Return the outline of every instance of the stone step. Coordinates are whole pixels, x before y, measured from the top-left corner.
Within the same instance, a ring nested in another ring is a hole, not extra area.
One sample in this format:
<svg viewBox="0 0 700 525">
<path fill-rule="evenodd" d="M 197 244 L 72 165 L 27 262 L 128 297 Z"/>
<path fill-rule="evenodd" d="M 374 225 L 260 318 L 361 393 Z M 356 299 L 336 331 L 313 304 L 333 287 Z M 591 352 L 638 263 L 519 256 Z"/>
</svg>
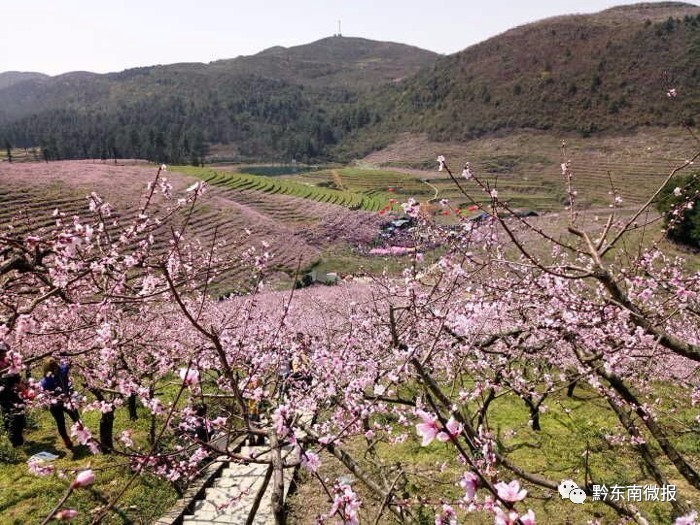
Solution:
<svg viewBox="0 0 700 525">
<path fill-rule="evenodd" d="M 202 520 L 191 517 L 185 517 L 182 522 L 183 525 L 211 525 L 213 521 L 209 520 Z M 244 520 L 243 523 L 245 522 Z"/>
<path fill-rule="evenodd" d="M 201 501 L 205 504 L 219 505 L 229 501 L 234 502 L 242 500 L 247 492 L 247 487 L 243 487 L 219 488 L 211 487 L 206 489 L 205 494 L 205 499 Z"/>
<path fill-rule="evenodd" d="M 203 506 L 192 515 L 190 516 L 194 519 L 224 522 L 230 521 L 243 514 L 247 515 L 248 509 L 247 505 L 243 506 L 239 505 L 235 507 L 230 507 L 223 511 L 219 511 L 212 507 L 208 506 Z"/>
<path fill-rule="evenodd" d="M 230 514 L 228 515 L 234 514 L 241 510 L 242 506 L 246 503 L 240 499 L 232 500 L 230 505 L 225 505 L 230 502 L 226 499 L 220 500 L 200 500 L 196 502 L 193 507 L 194 512 L 193 513 L 195 516 L 199 516 L 203 514 L 214 514 L 219 515 Z"/>
<path fill-rule="evenodd" d="M 213 524 L 244 525 L 247 519 L 247 513 L 242 513 L 238 514 L 240 515 L 219 517 L 211 519 L 201 517 L 197 518 L 189 516 L 184 518 L 182 522 L 183 525 L 211 525 Z M 259 511 L 253 521 L 254 525 L 263 525 L 272 524 L 274 521 L 271 514 Z"/>
<path fill-rule="evenodd" d="M 201 522 L 227 524 L 244 524 L 247 519 L 249 509 L 242 509 L 234 514 L 225 514 L 203 513 L 187 518 Z M 259 509 L 256 515 L 254 523 L 264 524 L 267 522 L 272 520 L 272 516 L 270 512 Z"/>
<path fill-rule="evenodd" d="M 222 471 L 212 486 L 205 489 L 205 499 L 195 502 L 192 515 L 183 517 L 183 525 L 239 524 L 244 525 L 253 502 L 262 486 L 269 464 L 261 463 L 239 463 L 231 462 Z M 262 497 L 254 523 L 258 525 L 272 525 L 274 521 L 271 510 L 270 503 L 272 488 L 271 483 Z M 271 457 L 269 446 L 246 446 L 238 454 L 265 461 Z M 293 446 L 285 446 L 281 452 L 282 458 L 285 462 L 290 463 L 298 460 L 298 454 Z M 284 471 L 285 488 L 284 493 L 285 499 L 295 470 L 290 468 Z M 231 505 L 224 505 L 230 501 Z"/>
<path fill-rule="evenodd" d="M 248 518 L 248 514 L 242 514 L 239 516 L 229 517 L 228 521 L 223 521 L 220 519 L 214 519 L 214 520 L 199 518 L 187 517 L 182 520 L 182 525 L 212 525 L 218 523 L 224 523 L 228 525 L 245 525 L 245 523 Z M 272 525 L 274 522 L 272 515 L 258 511 L 258 513 L 253 521 L 253 525 Z"/>
<path fill-rule="evenodd" d="M 243 487 L 247 487 L 251 485 L 250 481 L 245 478 L 244 479 L 238 478 L 233 478 L 221 477 L 216 480 L 212 486 L 212 487 L 230 490 L 243 486 Z M 262 475 L 264 476 L 264 472 Z"/>
<path fill-rule="evenodd" d="M 243 478 L 253 476 L 257 476 L 266 471 L 268 465 L 260 464 L 250 464 L 246 465 L 240 464 L 230 464 L 230 466 L 222 470 L 221 477 L 234 478 Z"/>
<path fill-rule="evenodd" d="M 191 518 L 199 522 L 203 522 L 211 524 L 226 524 L 230 525 L 235 524 L 245 524 L 247 517 L 247 512 L 240 511 L 240 513 L 233 515 L 219 515 L 207 514 L 197 515 Z"/>
<path fill-rule="evenodd" d="M 207 488 L 205 491 L 205 496 L 207 500 L 213 500 L 217 501 L 223 499 L 229 499 L 233 497 L 246 496 L 244 495 L 253 493 L 253 494 L 261 488 L 263 481 L 263 476 L 259 476 L 254 478 L 251 477 L 247 483 L 239 484 L 229 487 L 219 487 L 215 486 Z"/>
<path fill-rule="evenodd" d="M 243 447 L 239 453 L 240 455 L 261 460 L 265 460 L 269 458 L 269 447 L 262 446 L 258 447 Z"/>
<path fill-rule="evenodd" d="M 246 522 L 247 512 L 243 510 L 236 514 L 219 514 L 209 513 L 197 514 L 187 518 L 199 522 L 204 522 L 212 524 L 235 524 L 239 523 L 243 524 Z"/>
</svg>

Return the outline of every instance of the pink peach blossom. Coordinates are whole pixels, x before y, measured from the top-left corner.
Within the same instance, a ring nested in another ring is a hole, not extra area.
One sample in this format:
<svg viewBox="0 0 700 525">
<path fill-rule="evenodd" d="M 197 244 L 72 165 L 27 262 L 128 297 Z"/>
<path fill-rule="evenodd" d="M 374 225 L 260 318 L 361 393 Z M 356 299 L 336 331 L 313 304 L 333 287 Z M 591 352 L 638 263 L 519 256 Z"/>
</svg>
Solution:
<svg viewBox="0 0 700 525">
<path fill-rule="evenodd" d="M 78 511 L 74 509 L 60 509 L 55 515 L 55 519 L 60 520 L 69 521 L 73 519 L 78 516 Z"/>
<path fill-rule="evenodd" d="M 505 501 L 512 502 L 522 501 L 527 495 L 527 490 L 520 488 L 520 484 L 518 480 L 514 480 L 509 483 L 500 482 L 495 485 L 499 498 Z"/>
<path fill-rule="evenodd" d="M 422 423 L 416 424 L 416 430 L 418 435 L 422 437 L 422 441 L 421 446 L 427 446 L 435 439 L 439 431 L 437 420 L 435 417 L 419 409 L 416 414 L 424 421 Z"/>
<path fill-rule="evenodd" d="M 88 486 L 92 484 L 95 480 L 95 475 L 92 469 L 88 469 L 79 472 L 71 485 L 74 488 L 83 488 Z"/>
</svg>

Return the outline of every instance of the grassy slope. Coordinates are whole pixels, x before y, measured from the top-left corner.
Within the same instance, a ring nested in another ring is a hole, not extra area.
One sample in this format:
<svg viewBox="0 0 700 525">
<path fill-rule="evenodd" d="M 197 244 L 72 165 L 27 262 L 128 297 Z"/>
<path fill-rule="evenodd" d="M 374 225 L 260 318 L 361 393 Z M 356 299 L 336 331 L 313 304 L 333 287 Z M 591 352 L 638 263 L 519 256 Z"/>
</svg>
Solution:
<svg viewBox="0 0 700 525">
<path fill-rule="evenodd" d="M 675 166 L 692 157 L 699 148 L 697 141 L 685 130 L 674 128 L 653 128 L 625 134 L 609 134 L 585 138 L 567 133 L 523 131 L 458 142 L 433 142 L 425 135 L 405 134 L 395 143 L 366 157 L 363 162 L 368 165 L 413 170 L 417 168 L 432 170 L 432 175 L 438 177 L 436 157 L 440 154 L 445 156 L 453 172 L 459 176 L 464 161 L 470 162 L 475 173 L 480 177 L 490 179 L 501 190 L 517 194 L 522 205 L 542 210 L 561 209 L 566 198 L 560 164 L 570 159 L 574 187 L 578 191 L 580 204 L 595 206 L 607 206 L 613 201 L 609 193 L 612 187 L 622 196 L 624 205 L 638 205 L 646 200 Z M 435 183 L 441 187 L 454 185 L 443 177 Z M 566 141 L 566 153 L 562 153 L 562 141 Z M 474 190 L 475 185 L 466 184 L 467 189 Z"/>
<path fill-rule="evenodd" d="M 351 209 L 362 209 L 370 211 L 376 211 L 384 205 L 383 201 L 362 196 L 354 192 L 318 187 L 289 180 L 243 173 L 230 173 L 208 169 L 187 167 L 177 167 L 178 171 L 199 177 L 213 185 L 228 188 L 260 191 L 266 193 L 288 195 L 347 207 Z"/>
<path fill-rule="evenodd" d="M 595 398 L 593 393 L 580 387 L 571 399 L 562 394 L 549 398 L 546 411 L 541 417 L 542 431 L 534 432 L 528 425 L 528 413 L 522 401 L 509 395 L 500 398 L 490 410 L 490 424 L 513 461 L 527 470 L 557 480 L 570 478 L 582 484 L 585 474 L 585 441 L 589 447 L 589 471 L 595 483 L 608 485 L 655 485 L 654 481 L 644 474 L 637 462 L 635 452 L 627 446 L 611 446 L 604 437 L 615 432 L 617 421 L 603 401 Z M 456 503 L 461 494 L 458 483 L 465 469 L 455 462 L 453 449 L 436 441 L 427 447 L 421 447 L 412 425 L 396 432 L 408 431 L 409 439 L 402 444 L 378 447 L 379 464 L 385 467 L 400 461 L 409 474 L 409 485 L 414 493 L 434 504 L 444 501 Z M 587 500 L 580 508 L 562 499 L 557 493 L 528 486 L 529 494 L 522 509 L 533 508 L 539 523 L 558 525 L 582 523 L 598 517 L 604 523 L 616 522 L 614 513 L 604 504 Z M 294 523 L 311 525 L 316 517 L 328 511 L 331 505 L 308 474 L 304 473 L 298 491 L 289 501 Z M 352 485 L 363 497 L 362 522 L 374 522 L 380 507 L 358 480 Z M 669 523 L 671 509 L 667 503 L 642 503 L 638 506 L 653 517 L 655 523 Z M 676 439 L 679 449 L 696 461 L 700 458 L 700 448 L 694 437 L 686 435 Z M 348 450 L 355 452 L 363 467 L 372 471 L 377 468 L 372 459 L 361 454 L 366 444 L 363 439 L 345 443 Z M 332 479 L 347 474 L 332 456 L 324 455 L 321 476 Z M 693 420 L 695 412 L 674 401 L 667 401 L 662 409 L 674 409 L 676 413 L 666 415 L 687 423 Z M 674 471 L 668 462 L 660 461 L 663 471 L 685 496 L 694 493 Z M 483 525 L 493 523 L 493 517 L 478 513 L 462 519 L 464 523 Z M 433 524 L 433 515 L 426 510 L 420 523 Z M 700 497 L 695 495 L 690 499 L 695 506 L 700 502 Z M 379 523 L 392 523 L 390 516 L 385 516 Z M 657 460 L 661 452 L 653 446 Z M 446 462 L 448 466 L 445 470 L 439 467 Z M 660 392 L 667 388 L 659 385 Z"/>
<path fill-rule="evenodd" d="M 55 424 L 47 409 L 30 411 L 30 428 L 25 432 L 26 444 L 18 449 L 12 449 L 4 435 L 0 439 L 0 523 L 16 525 L 39 523 L 51 510 L 65 492 L 77 470 L 92 468 L 96 473 L 96 482 L 92 487 L 76 491 L 65 504 L 64 508 L 75 508 L 81 512 L 75 523 L 83 524 L 90 523 L 91 517 L 89 511 L 110 501 L 125 485 L 131 474 L 130 469 L 123 459 L 116 456 L 92 456 L 85 447 L 78 446 L 72 454 L 64 448 L 55 428 Z M 176 492 L 168 482 L 149 476 L 141 476 L 125 494 L 104 522 L 110 524 L 149 523 L 168 510 L 177 498 Z M 61 456 L 55 463 L 56 469 L 66 471 L 67 479 L 61 479 L 57 476 L 39 477 L 29 473 L 26 462 L 30 456 L 41 451 L 48 451 Z M 137 445 L 145 445 L 150 420 L 145 410 L 141 409 L 134 441 Z M 127 421 L 126 410 L 116 411 L 115 430 L 116 437 L 120 429 L 134 424 Z M 98 426 L 97 414 L 91 413 L 84 416 L 87 427 L 95 430 Z"/>
</svg>

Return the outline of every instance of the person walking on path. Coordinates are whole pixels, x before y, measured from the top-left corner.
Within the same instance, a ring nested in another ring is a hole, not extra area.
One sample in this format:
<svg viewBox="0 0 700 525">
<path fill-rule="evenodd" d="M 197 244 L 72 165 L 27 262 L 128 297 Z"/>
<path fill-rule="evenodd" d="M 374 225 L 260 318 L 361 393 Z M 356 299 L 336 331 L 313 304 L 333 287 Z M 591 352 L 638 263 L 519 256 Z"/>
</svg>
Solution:
<svg viewBox="0 0 700 525">
<path fill-rule="evenodd" d="M 55 420 L 58 432 L 68 450 L 73 450 L 73 444 L 68 435 L 66 428 L 65 414 L 68 414 L 74 422 L 79 422 L 79 417 L 78 412 L 72 406 L 71 398 L 72 390 L 72 384 L 69 375 L 69 365 L 65 363 L 60 364 L 57 359 L 50 357 L 45 360 L 43 369 L 44 375 L 40 383 L 43 390 L 48 393 L 51 400 L 49 408 L 51 414 Z"/>
</svg>

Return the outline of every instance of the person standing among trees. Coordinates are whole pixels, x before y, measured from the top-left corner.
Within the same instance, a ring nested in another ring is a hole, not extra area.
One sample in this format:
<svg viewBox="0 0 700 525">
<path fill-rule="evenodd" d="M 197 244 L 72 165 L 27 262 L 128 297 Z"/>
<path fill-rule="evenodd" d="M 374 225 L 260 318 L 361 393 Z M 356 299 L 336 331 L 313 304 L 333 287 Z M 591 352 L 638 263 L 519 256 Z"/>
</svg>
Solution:
<svg viewBox="0 0 700 525">
<path fill-rule="evenodd" d="M 8 357 L 9 347 L 4 343 L 0 343 L 0 410 L 2 413 L 5 428 L 8 433 L 9 439 L 13 447 L 20 447 L 24 442 L 23 432 L 26 424 L 25 407 L 23 396 L 25 389 L 22 381 L 18 373 L 12 373 L 7 370 L 11 363 Z"/>
<path fill-rule="evenodd" d="M 68 450 L 73 450 L 73 444 L 68 435 L 66 428 L 65 415 L 66 412 L 75 423 L 79 420 L 78 412 L 72 406 L 70 397 L 72 392 L 72 384 L 69 375 L 69 366 L 67 363 L 59 364 L 58 360 L 52 357 L 48 357 L 45 362 L 43 368 L 44 376 L 40 383 L 43 390 L 48 393 L 51 399 L 50 412 L 56 423 L 58 432 Z"/>
<path fill-rule="evenodd" d="M 302 384 L 308 387 L 311 383 L 310 366 L 310 344 L 308 339 L 303 332 L 297 332 L 295 340 L 295 346 L 291 361 L 291 373 L 290 378 L 295 381 L 297 386 Z"/>
<path fill-rule="evenodd" d="M 245 416 L 246 422 L 249 429 L 247 440 L 249 446 L 260 446 L 264 445 L 264 436 L 255 432 L 260 430 L 260 401 L 257 396 L 256 390 L 262 386 L 259 377 L 253 377 L 249 379 L 245 389 L 247 396 L 247 404 Z"/>
<path fill-rule="evenodd" d="M 207 416 L 208 408 L 206 404 L 201 403 L 194 406 L 194 414 L 196 421 L 193 431 L 194 436 L 203 443 L 207 443 L 211 440 L 211 435 L 209 427 L 207 423 Z"/>
</svg>

